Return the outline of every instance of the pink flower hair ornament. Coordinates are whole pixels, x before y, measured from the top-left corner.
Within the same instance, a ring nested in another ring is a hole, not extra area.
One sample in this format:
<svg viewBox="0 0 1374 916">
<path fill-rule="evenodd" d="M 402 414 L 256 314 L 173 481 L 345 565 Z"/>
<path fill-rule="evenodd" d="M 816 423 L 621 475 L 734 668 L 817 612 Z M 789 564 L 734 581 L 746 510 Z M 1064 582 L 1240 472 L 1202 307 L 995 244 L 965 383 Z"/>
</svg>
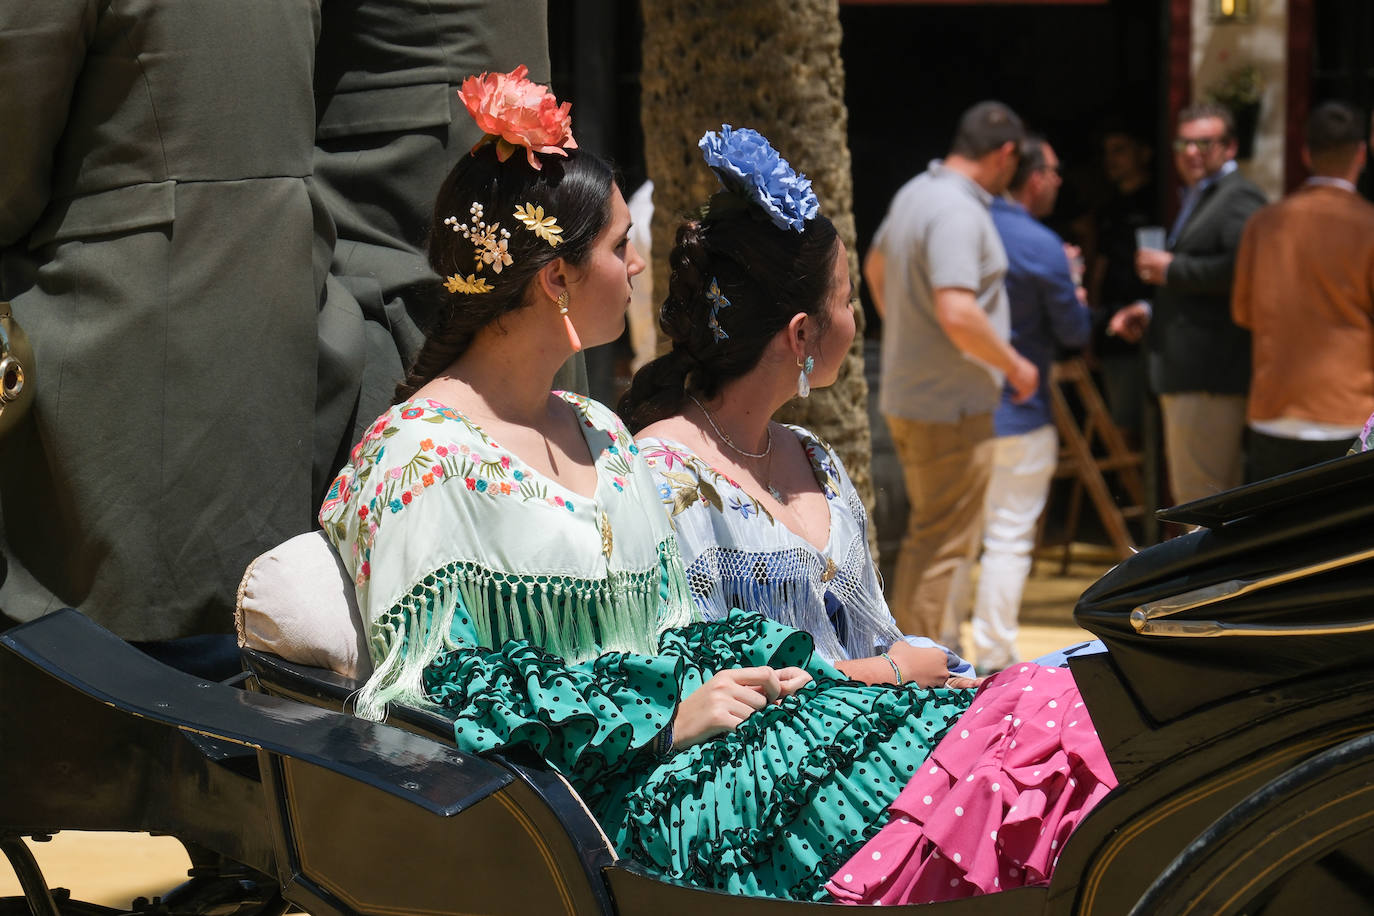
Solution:
<svg viewBox="0 0 1374 916">
<path fill-rule="evenodd" d="M 498 161 L 505 162 L 519 146 L 525 148 L 529 164 L 534 170 L 543 170 L 536 153 L 567 157 L 566 150 L 578 148 L 571 131 L 570 102 L 560 104 L 548 88 L 527 79 L 528 68 L 522 64 L 509 73 L 486 73 L 466 78 L 457 93 L 471 116 L 485 134 L 472 149 L 473 153 L 487 143 L 495 142 Z"/>
</svg>

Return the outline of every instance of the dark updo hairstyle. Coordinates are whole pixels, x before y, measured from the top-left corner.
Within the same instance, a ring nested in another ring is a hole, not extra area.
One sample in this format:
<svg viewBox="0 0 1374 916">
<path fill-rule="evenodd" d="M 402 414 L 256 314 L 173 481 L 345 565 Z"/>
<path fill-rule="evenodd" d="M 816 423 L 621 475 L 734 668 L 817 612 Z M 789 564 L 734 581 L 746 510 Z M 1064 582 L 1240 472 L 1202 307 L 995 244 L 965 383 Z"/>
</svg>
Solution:
<svg viewBox="0 0 1374 916">
<path fill-rule="evenodd" d="M 754 369 L 767 345 L 800 311 L 819 320 L 822 332 L 829 326 L 826 307 L 832 284 L 838 237 L 832 222 L 820 214 L 807 221 L 803 233 L 777 227 L 753 204 L 744 204 L 726 191 L 713 197 L 706 217 L 689 219 L 679 227 L 669 259 L 670 274 L 667 296 L 660 313 L 660 327 L 671 343 L 671 351 L 640 368 L 617 410 L 632 432 L 681 411 L 689 391 L 710 400 L 723 384 Z M 716 311 L 717 323 L 728 336 L 718 340 L 708 321 L 713 306 L 706 295 L 713 278 L 730 305 Z"/>
<path fill-rule="evenodd" d="M 437 196 L 429 232 L 428 251 L 430 265 L 442 278 L 454 275 L 484 279 L 493 289 L 484 293 L 449 293 L 441 287 L 439 313 L 407 378 L 397 386 L 395 401 L 404 401 L 462 356 L 479 330 L 530 303 L 528 288 L 540 270 L 558 257 L 575 266 L 584 263 L 609 219 L 614 176 L 611 167 L 596 155 L 577 149 L 568 150 L 567 158 L 541 154 L 542 170 L 531 169 L 521 148 L 503 162 L 498 161 L 495 144 L 490 143 L 465 156 L 447 176 Z M 470 225 L 472 203 L 481 204 L 487 226 L 497 223 L 510 233 L 507 250 L 512 262 L 497 274 L 488 263 L 478 272 L 474 243 L 443 222 L 450 217 Z M 514 217 L 515 208 L 528 204 L 543 208 L 545 217 L 554 217 L 562 229 L 560 245 L 554 247 Z"/>
</svg>

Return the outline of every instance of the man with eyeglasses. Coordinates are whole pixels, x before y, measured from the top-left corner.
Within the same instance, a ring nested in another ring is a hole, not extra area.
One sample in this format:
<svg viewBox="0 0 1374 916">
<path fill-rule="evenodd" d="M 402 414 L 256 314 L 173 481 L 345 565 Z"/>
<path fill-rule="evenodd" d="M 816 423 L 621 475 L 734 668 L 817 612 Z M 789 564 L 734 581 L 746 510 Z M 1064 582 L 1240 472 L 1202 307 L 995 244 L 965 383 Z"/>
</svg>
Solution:
<svg viewBox="0 0 1374 916">
<path fill-rule="evenodd" d="M 1199 104 L 1181 110 L 1174 145 L 1175 165 L 1184 186 L 1181 208 L 1167 236 L 1165 250 L 1138 249 L 1135 266 L 1142 281 L 1155 288 L 1152 302 L 1137 302 L 1114 314 L 1108 331 L 1130 341 L 1145 335 L 1150 383 L 1160 398 L 1166 464 L 1174 501 L 1187 502 L 1238 486 L 1242 482 L 1246 399 L 1250 377 L 1250 335 L 1231 320 L 1230 301 L 1236 255 L 1247 219 L 1266 202 L 1262 191 L 1237 171 L 1233 116 L 1227 108 L 1212 104 Z"/>
</svg>

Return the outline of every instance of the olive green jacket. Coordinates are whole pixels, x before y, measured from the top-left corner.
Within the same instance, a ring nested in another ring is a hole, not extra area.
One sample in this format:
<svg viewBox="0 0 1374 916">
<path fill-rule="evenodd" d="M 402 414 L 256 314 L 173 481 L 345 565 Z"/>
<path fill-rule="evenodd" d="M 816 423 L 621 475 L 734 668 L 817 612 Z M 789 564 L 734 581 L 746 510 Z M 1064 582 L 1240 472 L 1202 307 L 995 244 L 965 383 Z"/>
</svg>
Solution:
<svg viewBox="0 0 1374 916">
<path fill-rule="evenodd" d="M 76 607 L 128 639 L 160 639 L 205 632 L 231 632 L 235 588 L 247 563 L 264 548 L 312 526 L 316 507 L 316 451 L 334 453 L 346 430 L 316 426 L 318 322 L 332 242 L 326 214 L 310 188 L 314 123 L 313 52 L 320 24 L 319 0 L 0 0 L 0 121 L 6 136 L 0 161 L 0 299 L 9 299 L 35 350 L 35 399 L 29 419 L 0 445 L 1 612 L 22 621 L 66 605 Z"/>
</svg>

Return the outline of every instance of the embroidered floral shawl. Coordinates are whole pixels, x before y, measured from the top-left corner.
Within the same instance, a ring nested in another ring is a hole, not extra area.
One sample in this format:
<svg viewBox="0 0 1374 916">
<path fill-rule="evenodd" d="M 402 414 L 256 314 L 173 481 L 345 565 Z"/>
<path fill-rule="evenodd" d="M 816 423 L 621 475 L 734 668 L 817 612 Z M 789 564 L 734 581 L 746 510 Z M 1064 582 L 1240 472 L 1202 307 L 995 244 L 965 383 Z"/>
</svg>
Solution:
<svg viewBox="0 0 1374 916">
<path fill-rule="evenodd" d="M 535 472 L 456 409 L 426 398 L 393 407 L 366 432 L 324 500 L 319 519 L 354 578 L 360 609 L 370 625 L 370 653 L 376 669 L 357 700 L 360 714 L 379 717 L 390 702 L 429 707 L 421 675 L 444 649 L 454 648 L 451 630 L 455 611 L 461 607 L 465 625 L 484 647 L 497 649 L 510 640 L 526 640 L 572 665 L 614 650 L 655 655 L 661 631 L 695 620 L 670 524 L 659 508 L 654 482 L 630 437 L 611 410 L 578 395 L 559 393 L 577 412 L 598 473 L 594 498 L 586 498 Z"/>
<path fill-rule="evenodd" d="M 819 654 L 829 660 L 871 656 L 902 637 L 886 605 L 867 543 L 867 514 L 859 496 L 837 456 L 829 446 L 805 429 L 788 427 L 801 441 L 830 510 L 830 538 L 822 551 L 774 519 L 757 499 L 679 442 L 643 436 L 638 442 L 658 485 L 659 496 L 670 513 L 687 566 L 688 582 L 694 599 L 708 620 L 724 616 L 733 607 L 758 611 L 786 625 L 812 633 Z"/>
</svg>

